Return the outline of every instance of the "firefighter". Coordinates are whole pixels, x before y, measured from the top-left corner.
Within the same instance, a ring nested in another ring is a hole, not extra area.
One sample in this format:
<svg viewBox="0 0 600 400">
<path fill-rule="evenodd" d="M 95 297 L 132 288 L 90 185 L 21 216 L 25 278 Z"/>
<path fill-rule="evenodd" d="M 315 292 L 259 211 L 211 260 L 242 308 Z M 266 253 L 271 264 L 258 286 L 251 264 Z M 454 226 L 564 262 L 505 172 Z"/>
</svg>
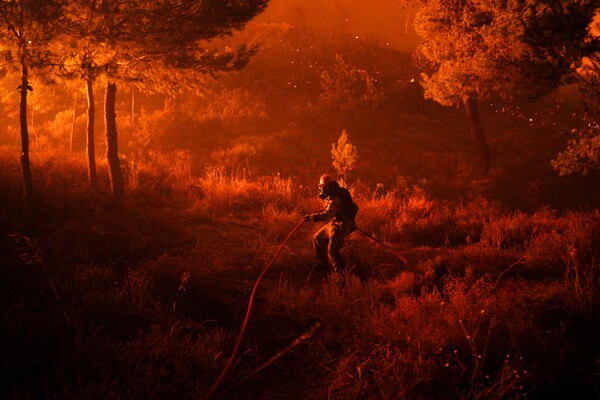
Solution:
<svg viewBox="0 0 600 400">
<path fill-rule="evenodd" d="M 308 222 L 314 222 L 329 221 L 317 231 L 313 238 L 313 244 L 318 264 L 314 267 L 328 269 L 329 265 L 334 272 L 344 272 L 345 264 L 341 251 L 344 242 L 344 238 L 354 231 L 355 227 L 354 219 L 358 211 L 358 207 L 353 201 L 350 193 L 346 188 L 340 187 L 337 181 L 333 180 L 330 175 L 325 174 L 320 177 L 319 186 L 319 197 L 324 200 L 325 204 L 324 210 L 313 214 L 305 215 L 304 220 Z"/>
</svg>

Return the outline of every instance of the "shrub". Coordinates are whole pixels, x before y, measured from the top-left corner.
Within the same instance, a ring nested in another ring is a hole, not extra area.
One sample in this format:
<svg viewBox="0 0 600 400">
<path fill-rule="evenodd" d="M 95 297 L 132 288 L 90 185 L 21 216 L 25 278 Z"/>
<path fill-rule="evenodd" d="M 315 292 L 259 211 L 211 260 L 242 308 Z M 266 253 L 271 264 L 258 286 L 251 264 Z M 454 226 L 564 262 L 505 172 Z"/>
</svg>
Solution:
<svg viewBox="0 0 600 400">
<path fill-rule="evenodd" d="M 358 197 L 355 201 L 359 206 L 359 211 L 357 215 L 356 222 L 359 227 L 385 241 L 390 241 L 394 232 L 394 227 L 393 222 L 397 215 L 399 204 L 399 199 L 396 192 L 389 192 L 384 195 L 376 197 Z"/>
<path fill-rule="evenodd" d="M 523 247 L 531 238 L 533 233 L 533 229 L 528 222 L 530 221 L 526 215 L 522 212 L 516 212 L 509 215 L 503 216 L 496 220 L 491 220 L 484 226 L 481 238 L 481 244 L 489 246 L 498 249 L 504 249 L 509 247 L 518 246 Z"/>
<path fill-rule="evenodd" d="M 431 198 L 424 190 L 417 187 L 413 187 L 413 191 L 406 197 L 400 205 L 399 212 L 394 222 L 396 231 L 396 239 L 406 241 L 417 244 L 438 245 L 449 244 L 449 239 L 455 229 L 456 224 L 451 211 L 445 204 Z"/>
<path fill-rule="evenodd" d="M 343 129 L 340 137 L 337 142 L 332 144 L 331 153 L 332 159 L 332 163 L 337 172 L 338 177 L 342 177 L 342 185 L 346 182 L 348 182 L 347 177 L 347 173 L 353 169 L 358 157 L 358 152 L 356 147 L 349 140 L 346 130 Z"/>
<path fill-rule="evenodd" d="M 293 190 L 292 180 L 283 178 L 278 175 L 268 176 L 253 180 L 229 174 L 224 168 L 207 168 L 204 176 L 193 180 L 193 185 L 198 188 L 202 196 L 191 206 L 194 213 L 213 216 L 222 215 L 242 215 L 251 216 L 255 218 L 261 214 L 264 207 L 268 204 L 272 204 L 279 209 L 291 211 L 294 207 L 294 201 L 297 195 Z"/>
</svg>

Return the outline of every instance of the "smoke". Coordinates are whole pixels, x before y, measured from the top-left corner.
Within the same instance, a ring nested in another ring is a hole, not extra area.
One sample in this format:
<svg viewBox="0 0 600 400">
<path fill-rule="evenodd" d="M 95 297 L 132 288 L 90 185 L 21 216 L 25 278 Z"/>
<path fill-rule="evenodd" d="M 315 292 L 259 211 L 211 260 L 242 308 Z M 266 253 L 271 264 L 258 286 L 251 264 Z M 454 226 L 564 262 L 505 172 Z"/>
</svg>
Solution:
<svg viewBox="0 0 600 400">
<path fill-rule="evenodd" d="M 321 0 L 317 2 L 308 2 L 304 0 L 271 0 L 267 9 L 257 20 L 264 22 L 284 22 L 293 25 L 315 28 L 372 40 L 398 50 L 407 51 L 412 51 L 420 41 L 413 28 L 413 21 L 417 6 L 403 5 L 403 0 L 379 0 L 375 2 L 369 2 L 362 0 Z"/>
</svg>

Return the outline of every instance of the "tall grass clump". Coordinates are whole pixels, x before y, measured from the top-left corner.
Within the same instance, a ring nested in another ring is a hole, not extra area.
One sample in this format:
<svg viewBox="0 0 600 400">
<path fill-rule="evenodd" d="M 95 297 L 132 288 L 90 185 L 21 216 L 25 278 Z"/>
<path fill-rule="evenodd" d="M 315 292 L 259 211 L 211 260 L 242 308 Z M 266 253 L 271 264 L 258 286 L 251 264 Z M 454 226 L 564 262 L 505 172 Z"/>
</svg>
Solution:
<svg viewBox="0 0 600 400">
<path fill-rule="evenodd" d="M 208 216 L 219 216 L 236 215 L 256 218 L 262 213 L 262 209 L 271 205 L 275 208 L 290 211 L 294 208 L 298 195 L 291 178 L 283 178 L 279 174 L 254 178 L 241 174 L 231 172 L 223 166 L 209 166 L 198 176 L 192 169 L 192 158 L 189 151 L 175 151 L 164 154 L 150 151 L 147 159 L 129 162 L 125 170 L 129 189 L 139 197 L 148 197 L 160 203 L 180 208 L 191 208 L 194 214 Z"/>
<path fill-rule="evenodd" d="M 259 224 L 266 231 L 268 236 L 276 239 L 277 240 L 283 239 L 291 229 L 302 220 L 304 214 L 300 213 L 297 209 L 288 210 L 278 207 L 277 204 L 269 203 L 262 208 L 259 220 Z"/>
<path fill-rule="evenodd" d="M 504 214 L 495 218 L 491 218 L 485 225 L 482 233 L 481 244 L 500 249 L 504 249 L 514 247 L 524 248 L 533 238 L 541 233 L 548 232 L 556 228 L 560 221 L 558 220 L 555 212 L 546 208 L 531 214 L 520 211 L 516 211 L 509 214 Z"/>
<path fill-rule="evenodd" d="M 60 148 L 47 150 L 37 150 L 31 154 L 31 165 L 35 206 L 38 215 L 43 217 L 44 223 L 49 223 L 68 220 L 73 214 L 90 212 L 95 203 L 101 202 L 101 193 L 92 193 L 87 182 L 87 169 L 85 157 L 81 154 L 75 154 Z M 0 193 L 0 216 L 6 213 L 6 217 L 3 221 L 12 221 L 16 224 L 22 208 L 22 175 L 18 156 L 19 150 L 7 146 L 0 149 L 0 178 L 2 182 Z M 98 176 L 101 183 L 106 176 L 100 170 Z"/>
<path fill-rule="evenodd" d="M 596 211 L 592 213 L 567 213 L 555 219 L 551 229 L 543 230 L 530 241 L 525 251 L 525 257 L 545 272 L 546 276 L 562 277 L 565 285 L 573 291 L 573 300 L 580 306 L 588 312 L 593 311 L 594 303 L 598 301 L 600 286 L 600 272 L 598 264 L 598 259 L 600 239 L 600 214 Z"/>
<path fill-rule="evenodd" d="M 379 237 L 385 241 L 390 241 L 394 232 L 394 226 L 392 221 L 396 218 L 400 200 L 399 196 L 396 192 L 392 191 L 382 196 L 374 196 L 370 197 L 362 196 L 357 196 L 355 201 L 359 206 L 359 211 L 356 220 L 357 225 L 361 228 Z"/>
<path fill-rule="evenodd" d="M 454 206 L 454 216 L 456 224 L 455 229 L 452 234 L 451 242 L 457 244 L 468 244 L 480 242 L 484 228 L 490 220 L 498 217 L 504 213 L 502 206 L 498 203 L 487 199 L 483 197 L 476 197 L 464 203 L 463 201 Z"/>
<path fill-rule="evenodd" d="M 362 196 L 358 197 L 358 203 L 360 207 L 357 223 L 387 241 L 394 242 L 404 242 L 418 245 L 439 246 L 455 246 L 477 242 L 481 237 L 484 226 L 489 219 L 496 215 L 501 215 L 501 208 L 496 204 L 481 198 L 477 198 L 464 204 L 456 204 L 446 201 L 442 201 L 434 198 L 422 188 L 415 187 L 404 192 L 394 191 L 387 192 L 383 195 L 375 195 L 370 198 Z"/>
<path fill-rule="evenodd" d="M 398 214 L 394 222 L 396 232 L 395 235 L 396 239 L 415 244 L 434 246 L 454 246 L 469 243 L 478 239 L 485 212 L 493 212 L 493 205 L 478 200 L 459 206 L 447 201 L 442 201 L 434 198 L 423 189 L 414 186 L 401 203 Z M 485 206 L 485 211 L 480 209 Z"/>
<path fill-rule="evenodd" d="M 291 210 L 293 206 L 294 194 L 292 180 L 278 175 L 267 176 L 254 180 L 230 174 L 224 167 L 211 167 L 206 169 L 205 174 L 201 177 L 194 180 L 194 184 L 199 188 L 202 194 L 192 206 L 194 212 L 214 215 L 235 213 L 239 215 L 244 214 L 252 214 L 259 215 L 265 205 L 272 204 L 279 208 Z"/>
<path fill-rule="evenodd" d="M 193 199 L 189 198 L 195 194 L 192 181 L 192 154 L 187 150 L 179 150 L 167 152 L 157 152 L 149 150 L 147 156 L 134 159 L 122 159 L 123 174 L 129 191 L 136 195 L 150 197 L 180 205 L 187 206 Z"/>
<path fill-rule="evenodd" d="M 0 178 L 2 182 L 0 186 L 0 217 L 2 221 L 6 221 L 7 229 L 9 224 L 14 226 L 19 225 L 19 211 L 22 206 L 21 198 L 23 190 L 23 184 L 21 176 L 21 168 L 18 156 L 18 150 L 10 146 L 0 146 Z"/>
</svg>

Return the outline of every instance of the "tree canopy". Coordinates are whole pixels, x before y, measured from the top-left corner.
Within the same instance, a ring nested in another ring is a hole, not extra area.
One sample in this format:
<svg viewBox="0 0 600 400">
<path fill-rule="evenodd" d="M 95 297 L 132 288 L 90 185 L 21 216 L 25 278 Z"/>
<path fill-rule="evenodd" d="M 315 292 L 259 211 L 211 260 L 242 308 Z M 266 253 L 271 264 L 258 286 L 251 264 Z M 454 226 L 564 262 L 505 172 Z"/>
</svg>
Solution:
<svg viewBox="0 0 600 400">
<path fill-rule="evenodd" d="M 189 86 L 192 82 L 200 80 L 205 74 L 238 69 L 246 64 L 253 50 L 242 46 L 236 50 L 208 45 L 210 40 L 229 35 L 235 30 L 240 29 L 266 7 L 268 0 L 222 1 L 185 1 L 162 0 L 153 2 L 124 0 L 112 1 L 75 1 L 71 2 L 70 12 L 72 23 L 69 32 L 72 39 L 70 45 L 72 57 L 71 68 L 92 76 L 101 75 L 142 87 L 147 91 L 167 91 L 174 87 Z"/>
<path fill-rule="evenodd" d="M 589 35 L 590 24 L 600 7 L 600 3 L 592 0 L 432 0 L 426 3 L 415 19 L 415 28 L 425 40 L 417 51 L 426 70 L 422 77 L 426 96 L 444 105 L 459 105 L 466 96 L 475 96 L 479 101 L 496 95 L 508 99 L 527 96 L 540 96 L 554 89 L 562 83 L 561 78 L 575 69 L 584 57 L 599 49 L 598 39 Z"/>
<path fill-rule="evenodd" d="M 21 97 L 20 110 L 25 208 L 31 209 L 33 188 L 28 156 L 27 105 L 27 92 L 32 89 L 29 83 L 29 70 L 60 72 L 63 77 L 81 77 L 87 81 L 90 110 L 93 110 L 92 84 L 100 75 L 107 78 L 107 100 L 113 104 L 106 104 L 107 152 L 113 184 L 113 171 L 118 172 L 118 158 L 116 146 L 116 125 L 114 107 L 114 95 L 117 81 L 135 83 L 147 90 L 162 91 L 189 85 L 194 79 L 197 83 L 206 74 L 237 69 L 246 64 L 254 49 L 249 50 L 242 45 L 238 50 L 209 48 L 206 44 L 209 40 L 225 36 L 242 27 L 265 8 L 269 0 L 193 0 L 187 1 L 163 0 L 152 1 L 138 0 L 50 0 L 15 0 L 0 2 L 0 19 L 7 29 L 0 36 L 0 51 L 9 66 L 21 67 Z M 93 128 L 90 136 L 93 143 Z M 90 182 L 96 179 L 90 175 Z M 90 162 L 90 168 L 96 167 Z"/>
<path fill-rule="evenodd" d="M 471 124 L 472 135 L 479 141 L 487 165 L 483 168 L 489 167 L 489 150 L 479 122 L 476 102 L 493 97 L 508 99 L 539 96 L 549 93 L 564 82 L 563 78 L 575 70 L 585 56 L 592 54 L 600 48 L 599 38 L 590 35 L 590 24 L 600 8 L 600 2 L 593 0 L 425 0 L 422 8 L 415 18 L 415 29 L 424 39 L 417 53 L 421 65 L 425 71 L 422 75 L 422 85 L 425 90 L 425 97 L 447 106 L 465 105 Z"/>
</svg>

